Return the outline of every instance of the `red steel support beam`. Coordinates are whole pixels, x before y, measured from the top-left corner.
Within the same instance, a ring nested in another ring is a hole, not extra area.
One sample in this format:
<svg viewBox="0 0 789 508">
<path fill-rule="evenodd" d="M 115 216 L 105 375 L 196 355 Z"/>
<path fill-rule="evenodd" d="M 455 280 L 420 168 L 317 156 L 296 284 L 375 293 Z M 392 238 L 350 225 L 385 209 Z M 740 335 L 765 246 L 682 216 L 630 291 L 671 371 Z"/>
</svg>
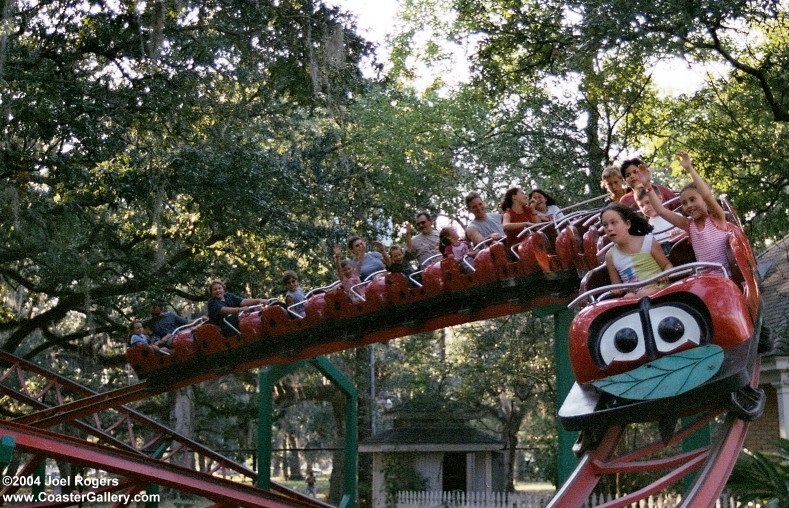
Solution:
<svg viewBox="0 0 789 508">
<path fill-rule="evenodd" d="M 201 496 L 220 504 L 230 504 L 235 506 L 275 508 L 303 507 L 303 503 L 283 496 L 190 470 L 182 467 L 163 463 L 134 453 L 116 450 L 77 439 L 9 422 L 0 422 L 0 434 L 14 437 L 16 449 L 26 452 L 46 455 L 55 459 L 84 465 L 124 476 L 138 483 L 154 483 Z"/>
</svg>

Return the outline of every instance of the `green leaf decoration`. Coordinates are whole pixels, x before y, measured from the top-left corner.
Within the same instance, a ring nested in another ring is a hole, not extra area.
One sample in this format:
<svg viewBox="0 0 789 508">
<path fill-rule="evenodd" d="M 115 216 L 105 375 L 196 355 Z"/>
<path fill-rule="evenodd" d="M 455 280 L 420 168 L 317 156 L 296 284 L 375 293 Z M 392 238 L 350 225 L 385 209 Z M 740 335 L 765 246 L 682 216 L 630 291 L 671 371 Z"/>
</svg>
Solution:
<svg viewBox="0 0 789 508">
<path fill-rule="evenodd" d="M 622 398 L 634 400 L 651 400 L 669 397 L 684 393 L 706 382 L 718 372 L 723 362 L 724 356 L 722 348 L 716 345 L 705 345 L 660 358 L 628 372 L 593 381 L 594 386 L 608 393 Z"/>
</svg>

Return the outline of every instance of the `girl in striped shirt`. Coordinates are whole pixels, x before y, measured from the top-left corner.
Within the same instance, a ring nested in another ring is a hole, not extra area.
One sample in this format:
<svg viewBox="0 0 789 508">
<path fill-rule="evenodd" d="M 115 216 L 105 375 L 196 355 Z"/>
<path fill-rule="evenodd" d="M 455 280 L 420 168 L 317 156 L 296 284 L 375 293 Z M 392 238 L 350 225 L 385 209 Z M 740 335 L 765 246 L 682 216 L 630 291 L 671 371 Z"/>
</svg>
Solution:
<svg viewBox="0 0 789 508">
<path fill-rule="evenodd" d="M 697 261 L 704 262 L 712 262 L 721 264 L 728 272 L 729 268 L 726 251 L 729 227 L 724 211 L 712 193 L 711 189 L 695 170 L 692 165 L 691 159 L 687 152 L 681 150 L 677 151 L 682 166 L 692 178 L 692 182 L 684 186 L 680 192 L 680 197 L 684 212 L 688 217 L 678 215 L 664 208 L 654 190 L 647 192 L 651 205 L 659 215 L 674 225 L 687 231 Z M 637 192 L 645 192 L 642 188 Z"/>
</svg>

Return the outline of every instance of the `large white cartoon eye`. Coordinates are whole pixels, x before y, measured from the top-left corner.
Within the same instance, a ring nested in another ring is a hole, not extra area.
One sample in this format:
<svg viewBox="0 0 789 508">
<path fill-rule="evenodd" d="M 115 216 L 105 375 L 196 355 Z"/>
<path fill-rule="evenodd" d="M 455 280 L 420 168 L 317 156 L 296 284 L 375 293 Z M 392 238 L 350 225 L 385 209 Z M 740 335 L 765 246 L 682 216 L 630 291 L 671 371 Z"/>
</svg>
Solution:
<svg viewBox="0 0 789 508">
<path fill-rule="evenodd" d="M 671 305 L 664 305 L 649 309 L 649 315 L 655 344 L 659 353 L 667 353 L 675 350 L 689 343 L 700 345 L 702 336 L 701 326 L 696 317 L 683 308 Z"/>
<path fill-rule="evenodd" d="M 646 354 L 645 337 L 639 312 L 635 311 L 618 318 L 610 323 L 601 334 L 598 344 L 600 358 L 606 367 L 614 361 L 631 361 L 639 359 Z"/>
</svg>

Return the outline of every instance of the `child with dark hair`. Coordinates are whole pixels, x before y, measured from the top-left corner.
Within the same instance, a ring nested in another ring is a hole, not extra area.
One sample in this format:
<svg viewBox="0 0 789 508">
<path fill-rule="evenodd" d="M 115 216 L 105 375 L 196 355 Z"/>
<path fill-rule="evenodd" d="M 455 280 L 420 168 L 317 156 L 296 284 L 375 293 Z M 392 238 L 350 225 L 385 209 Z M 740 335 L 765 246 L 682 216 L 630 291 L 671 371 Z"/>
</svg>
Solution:
<svg viewBox="0 0 789 508">
<path fill-rule="evenodd" d="M 520 187 L 513 187 L 507 190 L 500 204 L 500 208 L 503 213 L 502 219 L 503 229 L 506 235 L 506 246 L 511 247 L 519 242 L 518 236 L 524 228 L 541 222 L 541 220 L 529 205 L 529 198 Z"/>
<path fill-rule="evenodd" d="M 457 231 L 454 226 L 447 226 L 442 228 L 439 234 L 439 249 L 445 258 L 454 258 L 465 272 L 467 265 L 463 262 L 466 257 L 474 258 L 478 252 L 473 250 L 471 244 L 465 240 L 461 240 Z"/>
<path fill-rule="evenodd" d="M 285 298 L 285 304 L 289 307 L 297 305 L 291 310 L 303 318 L 305 315 L 304 307 L 302 302 L 306 299 L 305 293 L 300 286 L 297 275 L 294 271 L 288 270 L 283 273 L 283 283 L 286 289 Z"/>
<path fill-rule="evenodd" d="M 407 277 L 415 272 L 415 270 L 405 259 L 405 251 L 399 244 L 392 244 L 389 249 L 389 256 L 391 261 L 387 268 L 391 273 L 401 273 Z"/>
<path fill-rule="evenodd" d="M 557 220 L 563 218 L 563 214 L 556 202 L 548 193 L 540 189 L 533 189 L 529 194 L 529 202 L 530 206 L 534 211 L 539 219 L 545 222 L 546 221 Z"/>
<path fill-rule="evenodd" d="M 663 196 L 664 201 L 669 201 L 676 196 L 672 190 L 660 185 L 654 184 L 651 180 L 651 170 L 642 159 L 637 157 L 623 161 L 621 167 L 622 175 L 629 186 L 631 190 L 620 198 L 618 202 L 637 210 L 637 205 L 635 199 L 635 190 L 642 187 L 648 190 L 653 190 Z M 671 205 L 672 209 L 678 207 L 678 205 Z"/>
<path fill-rule="evenodd" d="M 351 260 L 347 258 L 341 259 L 341 249 L 336 245 L 333 250 L 334 254 L 335 266 L 337 270 L 340 282 L 340 286 L 349 298 L 352 303 L 359 303 L 365 300 L 363 296 L 366 290 L 366 286 L 361 285 L 362 281 L 358 273 Z"/>
<path fill-rule="evenodd" d="M 601 213 L 601 223 L 608 238 L 613 244 L 612 248 L 607 252 L 605 260 L 612 283 L 631 283 L 646 280 L 664 271 L 672 266 L 662 249 L 659 243 L 655 241 L 651 233 L 652 227 L 646 219 L 629 207 L 618 203 L 613 203 L 606 206 Z M 633 294 L 637 296 L 645 296 L 659 289 L 659 285 L 651 284 L 640 289 Z"/>
<path fill-rule="evenodd" d="M 147 334 L 142 321 L 136 320 L 130 324 L 129 330 L 130 334 L 129 339 L 129 347 L 134 347 L 138 345 L 146 345 L 150 346 L 155 350 L 157 350 L 165 354 L 169 354 L 171 353 L 169 349 L 165 347 L 161 347 L 154 343 L 152 343 L 150 338 Z"/>
</svg>

